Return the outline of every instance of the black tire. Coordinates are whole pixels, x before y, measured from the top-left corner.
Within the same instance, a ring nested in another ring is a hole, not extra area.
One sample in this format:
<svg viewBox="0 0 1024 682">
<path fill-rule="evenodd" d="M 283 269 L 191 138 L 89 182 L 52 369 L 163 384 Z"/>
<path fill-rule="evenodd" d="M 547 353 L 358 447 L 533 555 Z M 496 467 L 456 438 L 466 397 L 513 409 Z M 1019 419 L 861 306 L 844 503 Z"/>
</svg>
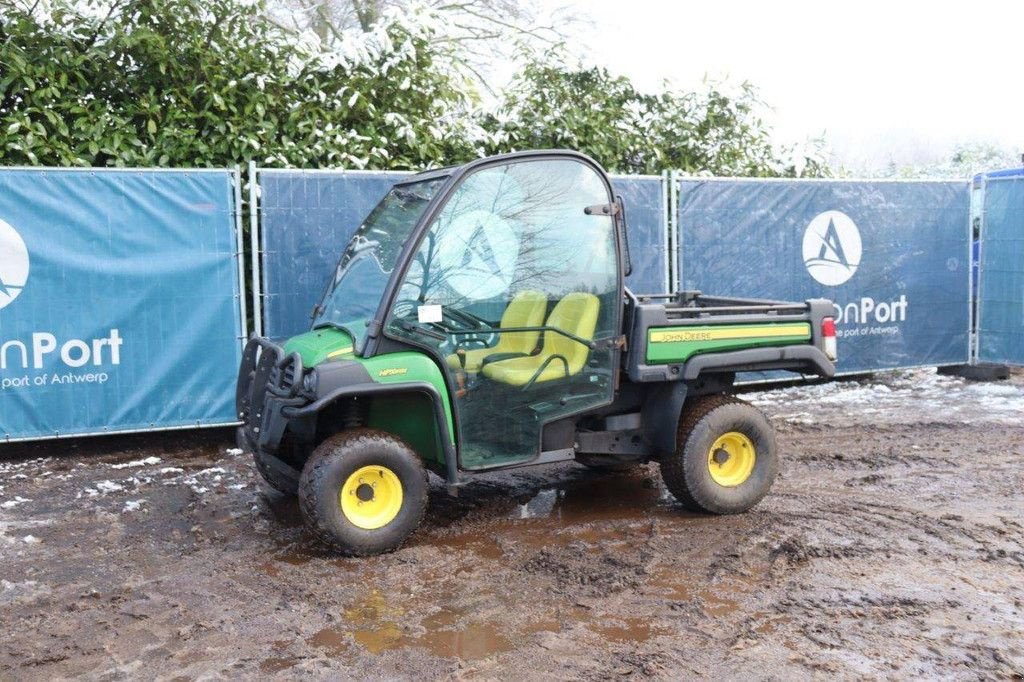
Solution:
<svg viewBox="0 0 1024 682">
<path fill-rule="evenodd" d="M 698 398 L 686 402 L 679 427 L 676 453 L 661 460 L 660 464 L 662 477 L 667 487 L 680 504 L 692 511 L 719 514 L 732 514 L 744 512 L 756 505 L 769 491 L 778 472 L 779 465 L 774 430 L 761 411 L 749 404 L 731 396 L 713 395 Z M 722 485 L 713 478 L 709 459 L 712 447 L 719 438 L 731 432 L 742 434 L 752 443 L 755 456 L 752 470 L 743 482 L 732 486 Z"/>
<path fill-rule="evenodd" d="M 299 484 L 300 511 L 306 526 L 323 545 L 338 553 L 349 556 L 366 556 L 392 551 L 400 547 L 419 525 L 426 510 L 428 490 L 427 474 L 418 456 L 406 443 L 392 434 L 368 429 L 358 429 L 337 434 L 325 440 L 315 449 L 303 469 Z M 346 516 L 339 501 L 343 486 L 352 474 L 366 466 L 386 468 L 396 476 L 401 485 L 401 505 L 393 519 L 381 527 L 373 529 L 360 528 Z"/>
<path fill-rule="evenodd" d="M 256 468 L 261 477 L 270 487 L 287 496 L 293 497 L 298 494 L 299 484 L 299 471 L 289 467 L 290 471 L 295 473 L 291 477 L 288 472 L 282 470 L 281 460 L 274 461 L 269 458 L 257 448 L 253 448 L 253 456 Z"/>
<path fill-rule="evenodd" d="M 614 459 L 597 455 L 576 454 L 575 460 L 579 463 L 587 467 L 598 471 L 611 472 L 627 472 L 632 471 L 643 465 L 643 462 L 637 461 L 615 461 Z"/>
</svg>

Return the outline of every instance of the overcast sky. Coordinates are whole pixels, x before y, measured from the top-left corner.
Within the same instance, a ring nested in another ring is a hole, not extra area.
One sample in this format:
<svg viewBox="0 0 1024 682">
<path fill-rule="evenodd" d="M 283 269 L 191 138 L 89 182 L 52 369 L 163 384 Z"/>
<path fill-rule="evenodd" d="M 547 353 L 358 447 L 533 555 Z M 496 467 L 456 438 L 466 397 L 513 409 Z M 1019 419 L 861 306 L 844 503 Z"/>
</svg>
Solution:
<svg viewBox="0 0 1024 682">
<path fill-rule="evenodd" d="M 592 27 L 578 30 L 581 56 L 628 76 L 643 89 L 657 89 L 664 78 L 683 88 L 698 86 L 705 75 L 752 81 L 775 110 L 773 122 L 779 140 L 790 142 L 823 134 L 849 169 L 883 168 L 891 155 L 898 162 L 914 163 L 944 156 L 956 142 L 987 141 L 1024 153 L 1024 2 L 937 2 L 860 0 L 843 2 L 717 0 L 662 2 L 651 0 L 571 0 L 580 16 L 590 16 Z"/>
</svg>

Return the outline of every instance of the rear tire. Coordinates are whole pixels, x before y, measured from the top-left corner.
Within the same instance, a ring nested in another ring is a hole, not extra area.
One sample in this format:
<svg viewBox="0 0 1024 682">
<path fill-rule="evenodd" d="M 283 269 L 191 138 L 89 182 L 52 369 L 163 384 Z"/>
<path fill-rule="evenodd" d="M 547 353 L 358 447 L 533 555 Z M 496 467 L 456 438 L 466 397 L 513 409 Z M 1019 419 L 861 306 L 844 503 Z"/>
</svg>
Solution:
<svg viewBox="0 0 1024 682">
<path fill-rule="evenodd" d="M 717 514 L 731 514 L 744 512 L 756 505 L 769 491 L 778 472 L 779 465 L 774 430 L 762 412 L 750 404 L 731 396 L 713 395 L 687 401 L 679 427 L 676 452 L 660 461 L 662 478 L 670 492 L 685 508 L 694 511 Z"/>
<path fill-rule="evenodd" d="M 306 526 L 323 546 L 346 556 L 365 556 L 392 551 L 400 547 L 418 526 L 426 510 L 428 487 L 427 474 L 418 456 L 404 441 L 388 433 L 366 429 L 356 429 L 331 436 L 316 448 L 304 467 L 299 484 L 300 509 Z"/>
</svg>

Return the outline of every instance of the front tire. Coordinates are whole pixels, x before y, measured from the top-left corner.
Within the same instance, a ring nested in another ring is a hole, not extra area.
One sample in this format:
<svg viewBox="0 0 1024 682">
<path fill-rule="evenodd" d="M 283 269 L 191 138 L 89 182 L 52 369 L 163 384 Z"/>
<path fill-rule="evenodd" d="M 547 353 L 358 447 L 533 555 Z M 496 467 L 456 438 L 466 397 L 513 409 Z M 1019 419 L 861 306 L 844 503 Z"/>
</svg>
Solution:
<svg viewBox="0 0 1024 682">
<path fill-rule="evenodd" d="M 678 435 L 676 453 L 661 460 L 661 474 L 667 488 L 684 507 L 692 511 L 719 514 L 731 514 L 745 512 L 757 504 L 768 493 L 778 472 L 779 465 L 774 431 L 762 412 L 748 403 L 731 396 L 715 395 L 701 397 L 685 404 Z"/>
<path fill-rule="evenodd" d="M 418 456 L 404 441 L 388 433 L 366 429 L 358 429 L 337 434 L 327 439 L 316 448 L 304 467 L 299 483 L 300 510 L 307 527 L 323 545 L 343 555 L 365 556 L 392 551 L 400 547 L 418 526 L 426 510 L 428 485 L 426 472 Z"/>
</svg>

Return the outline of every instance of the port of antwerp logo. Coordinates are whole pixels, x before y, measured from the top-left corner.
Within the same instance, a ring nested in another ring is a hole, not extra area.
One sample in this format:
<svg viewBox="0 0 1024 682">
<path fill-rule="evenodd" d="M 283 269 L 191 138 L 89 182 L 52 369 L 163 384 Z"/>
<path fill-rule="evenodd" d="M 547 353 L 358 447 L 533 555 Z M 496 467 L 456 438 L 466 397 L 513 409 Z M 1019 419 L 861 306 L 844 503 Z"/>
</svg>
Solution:
<svg viewBox="0 0 1024 682">
<path fill-rule="evenodd" d="M 0 308 L 6 307 L 19 295 L 25 286 L 29 275 L 29 256 L 25 243 L 17 231 L 5 221 L 0 218 Z"/>
<path fill-rule="evenodd" d="M 829 286 L 835 286 L 843 284 L 853 276 L 859 266 L 862 255 L 862 242 L 858 228 L 850 217 L 839 211 L 832 210 L 821 213 L 811 220 L 805 231 L 802 251 L 805 265 L 810 275 L 820 283 Z"/>
</svg>

